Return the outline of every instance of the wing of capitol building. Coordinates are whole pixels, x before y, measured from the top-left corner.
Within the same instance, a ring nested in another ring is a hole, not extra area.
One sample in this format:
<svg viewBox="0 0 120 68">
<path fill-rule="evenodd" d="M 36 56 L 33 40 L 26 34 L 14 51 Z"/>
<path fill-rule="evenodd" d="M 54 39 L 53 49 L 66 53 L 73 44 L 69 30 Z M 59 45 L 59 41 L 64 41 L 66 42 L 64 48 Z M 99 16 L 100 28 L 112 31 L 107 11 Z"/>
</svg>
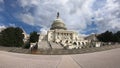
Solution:
<svg viewBox="0 0 120 68">
<path fill-rule="evenodd" d="M 85 40 L 85 38 L 81 36 L 79 36 L 79 34 L 77 32 L 73 31 L 67 30 L 67 28 L 63 21 L 62 20 L 61 18 L 60 20 L 59 13 L 57 13 L 57 17 L 53 22 L 51 26 L 50 30 L 47 31 L 47 35 L 44 35 L 40 34 L 38 44 L 38 49 L 65 49 L 63 48 L 68 49 L 78 49 L 83 47 L 90 43 L 90 40 Z"/>
</svg>

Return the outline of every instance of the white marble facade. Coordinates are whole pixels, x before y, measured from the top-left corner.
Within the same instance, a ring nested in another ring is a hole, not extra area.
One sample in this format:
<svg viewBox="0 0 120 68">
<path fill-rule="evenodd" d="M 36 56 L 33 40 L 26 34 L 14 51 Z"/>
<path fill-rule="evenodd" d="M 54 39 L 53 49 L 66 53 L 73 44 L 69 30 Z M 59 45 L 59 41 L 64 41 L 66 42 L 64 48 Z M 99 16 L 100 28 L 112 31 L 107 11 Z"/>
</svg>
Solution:
<svg viewBox="0 0 120 68">
<path fill-rule="evenodd" d="M 60 44 L 64 47 L 66 46 L 70 49 L 77 48 L 75 49 L 79 48 L 83 47 L 82 46 L 87 44 L 88 41 L 83 39 L 85 38 L 84 37 L 80 37 L 77 32 L 68 30 L 67 29 L 63 21 L 61 21 L 63 20 L 59 18 L 59 12 L 57 15 L 57 18 L 54 20 L 52 25 L 51 26 L 50 30 L 47 31 L 47 35 L 40 35 L 39 40 L 39 42 L 38 43 L 42 41 L 43 40 L 49 42 L 59 43 Z M 39 48 L 39 45 L 38 46 Z"/>
</svg>

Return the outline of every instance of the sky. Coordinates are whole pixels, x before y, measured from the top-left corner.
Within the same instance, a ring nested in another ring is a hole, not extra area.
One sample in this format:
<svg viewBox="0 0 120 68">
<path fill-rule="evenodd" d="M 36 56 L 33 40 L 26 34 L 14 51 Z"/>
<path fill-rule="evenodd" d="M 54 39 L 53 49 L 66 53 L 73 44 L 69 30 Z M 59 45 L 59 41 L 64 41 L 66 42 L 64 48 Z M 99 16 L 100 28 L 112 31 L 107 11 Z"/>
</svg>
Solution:
<svg viewBox="0 0 120 68">
<path fill-rule="evenodd" d="M 74 30 L 80 34 L 86 35 L 96 33 L 101 33 L 106 31 L 107 30 L 115 32 L 119 30 L 120 30 L 120 0 L 0 0 L 0 28 L 3 28 L 11 26 L 16 27 L 20 27 L 25 30 L 28 34 L 33 31 L 41 32 L 46 33 L 46 31 L 50 29 L 51 25 L 56 18 L 56 13 L 58 12 L 60 13 L 60 17 L 64 22 L 69 30 Z"/>
</svg>

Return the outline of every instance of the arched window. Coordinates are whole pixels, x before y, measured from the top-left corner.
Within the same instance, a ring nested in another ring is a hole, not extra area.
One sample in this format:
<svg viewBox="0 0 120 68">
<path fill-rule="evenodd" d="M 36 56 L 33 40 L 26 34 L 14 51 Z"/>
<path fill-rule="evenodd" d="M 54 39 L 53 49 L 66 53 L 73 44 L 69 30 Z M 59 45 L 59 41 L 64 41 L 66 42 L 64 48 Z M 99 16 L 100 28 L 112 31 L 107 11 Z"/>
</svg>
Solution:
<svg viewBox="0 0 120 68">
<path fill-rule="evenodd" d="M 82 45 L 84 45 L 84 42 L 82 42 Z"/>
<path fill-rule="evenodd" d="M 68 43 L 68 40 L 66 40 L 66 43 Z"/>
<path fill-rule="evenodd" d="M 73 45 L 77 45 L 76 41 L 75 43 L 74 41 Z"/>
<path fill-rule="evenodd" d="M 77 43 L 80 45 L 80 42 Z"/>
</svg>

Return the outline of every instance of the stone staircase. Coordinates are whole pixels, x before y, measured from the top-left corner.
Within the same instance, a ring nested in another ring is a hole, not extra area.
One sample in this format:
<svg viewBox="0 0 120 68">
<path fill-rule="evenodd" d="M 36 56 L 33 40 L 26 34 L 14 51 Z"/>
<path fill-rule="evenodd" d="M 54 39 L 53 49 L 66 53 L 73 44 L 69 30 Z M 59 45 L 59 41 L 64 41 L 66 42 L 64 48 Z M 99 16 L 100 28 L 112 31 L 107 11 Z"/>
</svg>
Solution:
<svg viewBox="0 0 120 68">
<path fill-rule="evenodd" d="M 47 41 L 42 41 L 38 43 L 38 49 L 51 49 L 51 47 Z"/>
<path fill-rule="evenodd" d="M 61 46 L 58 42 L 58 44 L 53 42 L 49 42 L 51 47 L 53 48 L 51 49 L 63 49 L 62 44 Z"/>
</svg>

